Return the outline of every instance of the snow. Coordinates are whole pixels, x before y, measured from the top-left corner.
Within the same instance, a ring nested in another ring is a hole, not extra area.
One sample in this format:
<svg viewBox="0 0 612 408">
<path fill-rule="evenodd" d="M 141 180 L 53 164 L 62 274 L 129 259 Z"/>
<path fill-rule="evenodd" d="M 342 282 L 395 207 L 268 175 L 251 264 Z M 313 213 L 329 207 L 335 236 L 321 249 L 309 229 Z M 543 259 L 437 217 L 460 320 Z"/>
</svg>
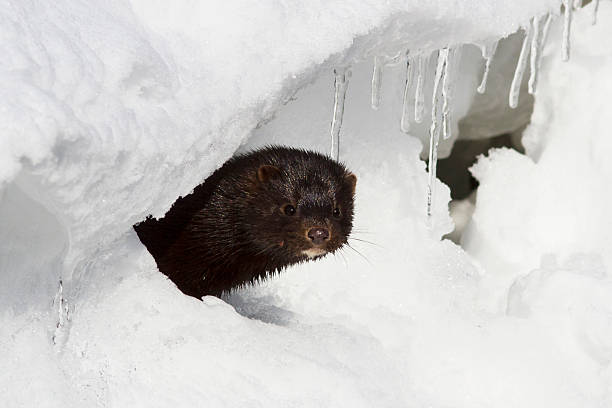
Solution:
<svg viewBox="0 0 612 408">
<path fill-rule="evenodd" d="M 561 63 L 561 27 L 557 18 L 543 53 L 533 122 L 527 130 L 527 157 L 511 151 L 495 150 L 473 168 L 482 185 L 463 249 L 440 237 L 453 229 L 448 212 L 449 189 L 437 180 L 431 229 L 425 219 L 427 180 L 420 139 L 429 127 L 431 83 L 423 84 L 426 105 L 422 124 L 412 123 L 408 135 L 400 130 L 406 76 L 404 63 L 385 67 L 379 110 L 371 110 L 372 57 L 410 50 L 425 56 L 442 47 L 490 41 L 512 33 L 536 16 L 558 11 L 559 1 L 391 2 L 338 0 L 331 2 L 175 2 L 171 8 L 164 2 L 10 2 L 0 12 L 0 48 L 5 56 L 0 69 L 0 181 L 0 402 L 7 407 L 157 406 L 502 407 L 598 407 L 610 405 L 611 316 L 609 187 L 612 176 L 607 108 L 612 64 L 609 45 L 612 4 L 600 2 L 597 26 L 591 26 L 592 4 L 574 13 L 571 61 Z M 348 247 L 340 255 L 294 268 L 276 278 L 222 300 L 206 296 L 202 302 L 182 295 L 159 272 L 130 227 L 150 212 L 158 216 L 235 151 L 280 142 L 327 152 L 334 101 L 333 68 L 351 64 L 353 73 L 345 107 L 340 157 L 358 176 L 355 231 L 351 244 L 365 259 Z M 481 60 L 455 63 L 465 77 L 454 80 L 453 128 L 467 112 L 481 74 Z"/>
<path fill-rule="evenodd" d="M 586 24 L 585 12 L 575 14 L 576 31 L 574 52 L 571 61 L 562 64 L 557 43 L 545 47 L 542 68 L 546 73 L 541 76 L 534 113 L 523 140 L 528 156 L 523 156 L 507 150 L 495 151 L 477 163 L 473 170 L 481 184 L 478 194 L 478 203 L 473 221 L 474 234 L 469 238 L 468 251 L 477 256 L 485 268 L 492 263 L 499 269 L 518 270 L 537 265 L 542 254 L 579 252 L 592 253 L 594 257 L 601 257 L 607 265 L 610 261 L 611 234 L 606 230 L 611 221 L 608 209 L 612 198 L 608 194 L 612 169 L 604 153 L 610 150 L 606 95 L 611 85 L 606 73 L 609 69 L 610 59 L 609 48 L 597 38 L 604 38 L 610 29 Z M 500 219 L 496 203 L 512 202 L 513 210 Z M 560 26 L 551 27 L 550 37 L 558 37 Z M 540 86 L 554 91 L 540 92 Z M 576 106 L 590 107 L 584 110 L 577 110 Z M 527 196 L 533 198 L 527 201 L 518 198 Z M 486 235 L 476 232 L 482 228 Z M 503 240 L 491 239 L 501 235 Z"/>
</svg>

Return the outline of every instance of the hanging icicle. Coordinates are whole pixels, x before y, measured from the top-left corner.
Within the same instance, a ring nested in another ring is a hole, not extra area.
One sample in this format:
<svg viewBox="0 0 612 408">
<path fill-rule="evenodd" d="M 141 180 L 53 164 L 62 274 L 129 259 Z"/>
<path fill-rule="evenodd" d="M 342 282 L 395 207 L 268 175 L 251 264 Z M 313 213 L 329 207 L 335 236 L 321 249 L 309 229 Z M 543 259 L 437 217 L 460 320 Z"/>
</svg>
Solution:
<svg viewBox="0 0 612 408">
<path fill-rule="evenodd" d="M 544 48 L 546 42 L 551 21 L 552 21 L 552 14 L 548 13 L 541 20 L 538 18 L 534 18 L 533 23 L 533 36 L 531 46 L 531 54 L 530 58 L 531 64 L 530 69 L 531 69 L 529 82 L 528 85 L 528 91 L 530 94 L 534 94 L 536 90 L 541 61 Z M 545 21 L 543 26 L 540 30 L 541 21 Z"/>
<path fill-rule="evenodd" d="M 540 60 L 543 50 L 544 46 L 546 43 L 550 26 L 553 16 L 551 13 L 548 13 L 546 18 L 542 32 L 542 38 L 540 44 L 540 50 L 539 55 L 540 53 Z"/>
<path fill-rule="evenodd" d="M 410 90 L 411 82 L 411 76 L 412 66 L 411 62 L 409 58 L 407 58 L 406 63 L 406 70 L 405 85 L 403 97 L 402 113 L 400 125 L 401 132 L 408 133 L 410 130 L 409 105 Z M 406 55 L 408 56 L 409 52 L 407 50 Z"/>
<path fill-rule="evenodd" d="M 532 34 L 532 30 L 531 25 L 526 29 L 525 37 L 524 39 L 512 82 L 509 94 L 509 106 L 513 109 L 517 107 L 520 92 L 520 88 L 523 76 L 527 63 L 527 59 L 529 52 L 529 47 L 531 40 Z"/>
<path fill-rule="evenodd" d="M 599 0 L 594 0 L 593 10 L 592 19 L 592 25 L 595 25 L 597 22 L 597 14 L 599 6 Z"/>
<path fill-rule="evenodd" d="M 380 94 L 382 79 L 382 73 L 384 65 L 384 61 L 385 57 L 381 56 L 375 56 L 374 59 L 374 65 L 371 83 L 371 105 L 372 109 L 377 110 L 380 105 Z"/>
<path fill-rule="evenodd" d="M 570 35 L 572 18 L 573 6 L 573 0 L 563 0 L 564 8 L 565 8 L 564 15 L 563 39 L 562 42 L 562 61 L 568 61 L 570 57 Z"/>
<path fill-rule="evenodd" d="M 55 347 L 61 348 L 66 340 L 66 325 L 69 324 L 70 318 L 70 311 L 65 297 L 63 293 L 63 282 L 60 276 L 59 281 L 58 289 L 52 303 L 57 309 L 57 319 L 54 332 L 51 339 Z"/>
<path fill-rule="evenodd" d="M 331 149 L 330 154 L 333 159 L 338 160 L 339 158 L 339 146 L 340 140 L 339 140 L 343 117 L 345 97 L 349 79 L 351 75 L 351 72 L 349 68 L 340 68 L 334 70 L 335 79 L 334 84 L 335 89 L 334 104 L 334 109 L 331 127 Z"/>
<path fill-rule="evenodd" d="M 485 46 L 481 46 L 482 55 L 485 60 L 485 66 L 482 79 L 480 84 L 477 89 L 480 94 L 484 94 L 486 90 L 486 86 L 490 69 L 490 65 L 495 54 L 498 45 L 498 41 L 495 41 Z"/>
<path fill-rule="evenodd" d="M 442 83 L 442 98 L 443 102 L 442 111 L 442 128 L 443 140 L 448 140 L 451 136 L 451 106 L 450 102 L 452 97 L 452 89 L 453 83 L 449 71 L 451 65 L 457 60 L 458 49 L 450 50 L 446 49 L 446 60 L 444 64 L 444 67 Z"/>
<path fill-rule="evenodd" d="M 540 25 L 540 21 L 539 17 L 533 17 L 531 25 L 532 35 L 530 57 L 530 76 L 528 84 L 528 92 L 533 95 L 535 93 L 535 89 L 537 85 L 538 63 L 540 56 L 540 51 L 541 47 L 540 44 L 541 40 Z"/>
<path fill-rule="evenodd" d="M 418 59 L 417 72 L 417 78 L 415 96 L 415 111 L 414 118 L 416 123 L 421 123 L 423 119 L 424 111 L 424 97 L 423 90 L 425 75 L 425 62 L 426 58 L 422 55 L 419 55 Z"/>
<path fill-rule="evenodd" d="M 432 208 L 434 201 L 434 191 L 436 175 L 437 161 L 437 152 L 439 140 L 440 128 L 438 118 L 438 106 L 439 102 L 438 91 L 442 82 L 443 84 L 449 52 L 447 47 L 439 51 L 437 64 L 433 88 L 432 101 L 432 107 L 430 133 L 429 160 L 428 165 L 428 172 L 429 174 L 427 192 L 427 215 L 430 226 L 432 222 Z"/>
<path fill-rule="evenodd" d="M 399 51 L 395 56 L 391 57 L 387 55 L 374 56 L 374 65 L 371 83 L 371 105 L 372 109 L 376 110 L 379 108 L 381 99 L 381 90 L 383 75 L 383 71 L 386 66 L 394 65 L 402 61 L 403 53 Z"/>
</svg>

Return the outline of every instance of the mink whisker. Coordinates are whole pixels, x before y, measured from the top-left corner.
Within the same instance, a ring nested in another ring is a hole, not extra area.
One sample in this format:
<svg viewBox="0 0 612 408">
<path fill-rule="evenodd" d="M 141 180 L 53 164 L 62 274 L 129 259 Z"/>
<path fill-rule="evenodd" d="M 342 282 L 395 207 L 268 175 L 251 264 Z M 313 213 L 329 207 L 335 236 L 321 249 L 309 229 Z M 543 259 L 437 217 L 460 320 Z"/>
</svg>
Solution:
<svg viewBox="0 0 612 408">
<path fill-rule="evenodd" d="M 374 266 L 365 255 L 364 255 L 359 251 L 352 247 L 347 241 L 346 246 L 349 248 L 354 251 L 366 261 L 370 266 Z"/>
<path fill-rule="evenodd" d="M 381 248 L 383 248 L 382 246 L 374 242 L 358 238 L 352 237 L 348 237 L 349 240 L 354 240 L 365 243 Z"/>
</svg>

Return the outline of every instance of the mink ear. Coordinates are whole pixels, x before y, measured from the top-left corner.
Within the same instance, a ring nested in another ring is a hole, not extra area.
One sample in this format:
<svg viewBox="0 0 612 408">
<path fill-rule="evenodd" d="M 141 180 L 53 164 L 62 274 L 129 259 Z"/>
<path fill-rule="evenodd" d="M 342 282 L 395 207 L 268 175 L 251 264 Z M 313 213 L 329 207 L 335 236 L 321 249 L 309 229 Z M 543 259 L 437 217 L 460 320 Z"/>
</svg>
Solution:
<svg viewBox="0 0 612 408">
<path fill-rule="evenodd" d="M 344 178 L 345 183 L 349 186 L 352 193 L 353 194 L 355 193 L 357 178 L 353 173 L 349 173 L 345 175 Z"/>
<path fill-rule="evenodd" d="M 269 165 L 261 165 L 257 171 L 257 178 L 259 182 L 264 183 L 269 181 L 275 179 L 279 178 L 281 174 L 279 168 L 275 166 Z"/>
</svg>

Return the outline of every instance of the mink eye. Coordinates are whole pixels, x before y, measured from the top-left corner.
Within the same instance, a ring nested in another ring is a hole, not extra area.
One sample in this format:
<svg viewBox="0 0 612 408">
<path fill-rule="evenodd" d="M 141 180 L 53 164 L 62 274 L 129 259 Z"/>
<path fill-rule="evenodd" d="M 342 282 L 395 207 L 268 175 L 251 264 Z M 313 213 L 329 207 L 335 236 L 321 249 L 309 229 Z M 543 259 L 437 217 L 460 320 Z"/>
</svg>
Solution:
<svg viewBox="0 0 612 408">
<path fill-rule="evenodd" d="M 336 207 L 335 209 L 334 207 L 333 213 L 332 213 L 334 217 L 339 218 L 341 214 L 341 213 L 340 209 Z"/>
<path fill-rule="evenodd" d="M 283 207 L 283 211 L 285 215 L 292 216 L 296 213 L 295 207 L 291 206 L 293 205 L 288 204 Z"/>
</svg>

